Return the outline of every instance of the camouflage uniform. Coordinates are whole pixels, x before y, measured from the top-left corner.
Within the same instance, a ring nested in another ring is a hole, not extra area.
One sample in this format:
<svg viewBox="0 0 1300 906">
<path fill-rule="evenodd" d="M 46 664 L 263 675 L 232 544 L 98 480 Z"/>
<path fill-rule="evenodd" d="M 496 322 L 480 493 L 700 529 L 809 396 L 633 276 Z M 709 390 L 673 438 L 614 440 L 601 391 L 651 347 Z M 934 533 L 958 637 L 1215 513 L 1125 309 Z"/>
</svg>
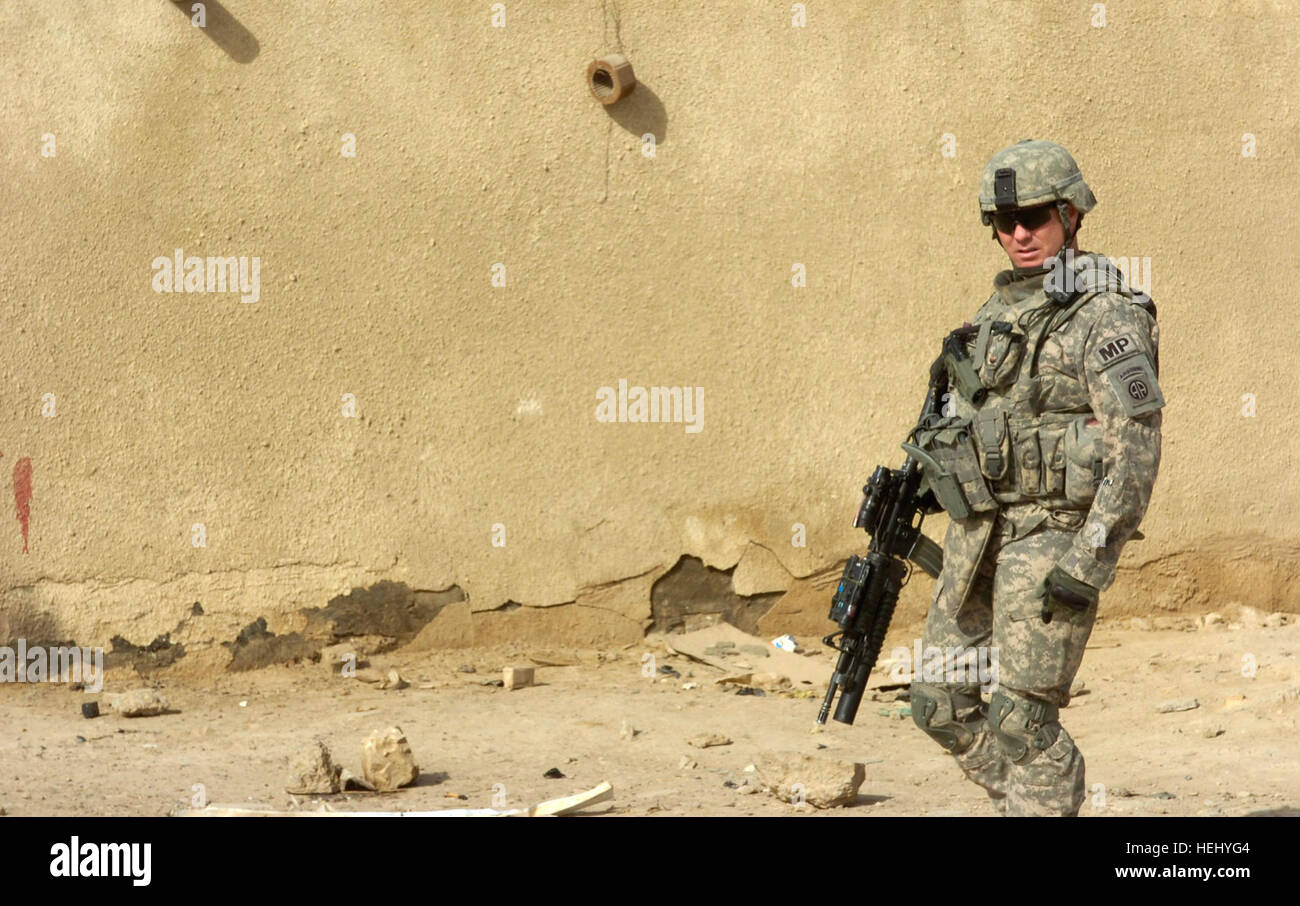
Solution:
<svg viewBox="0 0 1300 906">
<path fill-rule="evenodd" d="M 1122 276 L 1102 256 L 1080 252 L 1033 271 L 1004 270 L 994 281 L 995 293 L 977 313 L 963 342 L 986 395 L 976 402 L 952 383 L 945 417 L 934 420 L 915 437 L 954 476 L 961 493 L 944 544 L 944 563 L 928 613 L 922 645 L 946 650 L 945 667 L 960 667 L 978 646 L 990 646 L 998 659 L 989 702 L 982 701 L 974 670 L 919 675 L 911 688 L 916 723 L 952 753 L 966 776 L 986 789 L 998 810 L 1010 815 L 1076 815 L 1085 797 L 1084 758 L 1057 717 L 1065 705 L 1097 612 L 1096 602 L 1079 611 L 1051 601 L 1051 621 L 1044 622 L 1045 580 L 1055 566 L 1094 598 L 1112 584 L 1119 554 L 1146 511 L 1160 460 L 1161 394 L 1156 379 L 1159 339 L 1152 302 L 1124 285 Z M 986 168 L 981 207 L 991 223 L 993 175 L 1015 169 L 1016 208 L 1067 199 L 1083 214 L 1096 203 L 1067 151 L 1050 143 L 1030 141 L 1001 151 Z M 926 479 L 942 503 L 936 470 L 926 468 Z"/>
</svg>

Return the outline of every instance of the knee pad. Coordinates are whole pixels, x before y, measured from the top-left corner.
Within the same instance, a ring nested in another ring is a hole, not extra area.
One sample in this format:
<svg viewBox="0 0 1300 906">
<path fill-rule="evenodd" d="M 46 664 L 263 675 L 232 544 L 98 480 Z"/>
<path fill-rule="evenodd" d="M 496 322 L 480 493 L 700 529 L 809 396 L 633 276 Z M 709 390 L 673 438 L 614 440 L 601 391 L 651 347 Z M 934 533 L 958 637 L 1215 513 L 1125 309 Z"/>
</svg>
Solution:
<svg viewBox="0 0 1300 906">
<path fill-rule="evenodd" d="M 912 716 L 917 726 L 952 754 L 960 754 L 968 749 L 974 740 L 984 716 L 978 710 L 981 703 L 978 693 L 968 692 L 958 687 L 947 687 L 921 683 L 913 683 L 910 688 Z M 968 711 L 975 708 L 974 717 L 958 718 L 957 711 Z"/>
<path fill-rule="evenodd" d="M 1051 746 L 1062 731 L 1058 718 L 1060 708 L 1047 702 L 999 689 L 990 700 L 988 722 L 995 739 L 1014 764 L 1024 765 L 1033 761 L 1041 751 Z"/>
</svg>

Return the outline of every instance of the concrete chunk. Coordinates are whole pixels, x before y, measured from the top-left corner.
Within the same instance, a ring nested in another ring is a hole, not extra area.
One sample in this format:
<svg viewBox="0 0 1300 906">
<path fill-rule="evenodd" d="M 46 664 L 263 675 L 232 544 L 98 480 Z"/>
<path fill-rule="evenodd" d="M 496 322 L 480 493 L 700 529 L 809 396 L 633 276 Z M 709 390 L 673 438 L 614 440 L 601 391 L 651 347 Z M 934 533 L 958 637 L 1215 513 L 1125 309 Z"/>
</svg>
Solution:
<svg viewBox="0 0 1300 906">
<path fill-rule="evenodd" d="M 534 667 L 506 667 L 503 671 L 503 685 L 507 690 L 534 685 Z"/>
<path fill-rule="evenodd" d="M 379 791 L 391 791 L 413 783 L 418 776 L 419 770 L 408 742 L 399 727 L 391 727 L 383 731 L 375 731 L 363 741 L 362 748 L 363 777 Z"/>
</svg>

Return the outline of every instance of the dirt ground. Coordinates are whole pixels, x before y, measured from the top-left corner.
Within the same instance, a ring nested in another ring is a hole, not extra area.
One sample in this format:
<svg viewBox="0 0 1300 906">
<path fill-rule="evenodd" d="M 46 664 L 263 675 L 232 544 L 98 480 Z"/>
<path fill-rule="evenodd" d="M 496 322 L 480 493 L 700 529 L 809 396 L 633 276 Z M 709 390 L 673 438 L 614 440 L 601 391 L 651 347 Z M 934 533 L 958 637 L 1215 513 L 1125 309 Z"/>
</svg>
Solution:
<svg viewBox="0 0 1300 906">
<path fill-rule="evenodd" d="M 315 808 L 323 801 L 336 810 L 414 810 L 463 807 L 521 807 L 611 782 L 614 798 L 589 813 L 616 815 L 724 815 L 955 816 L 992 814 L 982 791 L 963 781 L 948 757 L 901 714 L 905 701 L 865 701 L 854 727 L 829 722 L 823 732 L 811 733 L 822 690 L 805 687 L 802 695 L 736 695 L 713 682 L 723 671 L 668 652 L 659 636 L 642 645 L 602 652 L 494 648 L 370 656 L 371 669 L 396 668 L 412 686 L 396 691 L 332 673 L 323 663 L 306 663 L 200 678 L 158 672 L 143 680 L 127 668 L 107 673 L 105 692 L 153 684 L 177 712 L 148 718 L 83 717 L 79 708 L 89 695 L 55 684 L 0 686 L 0 806 L 10 815 L 161 815 L 190 806 L 200 783 L 209 803 L 276 808 Z M 1086 688 L 1061 716 L 1086 756 L 1090 793 L 1084 816 L 1300 814 L 1300 621 L 1275 616 L 1209 626 L 1194 617 L 1164 618 L 1165 629 L 1136 628 L 1129 619 L 1098 623 L 1079 676 Z M 318 735 L 345 767 L 360 775 L 362 737 L 392 724 L 403 728 L 423 773 L 415 786 L 387 794 L 352 792 L 326 797 L 294 797 L 284 792 L 290 759 Z M 734 789 L 765 750 L 866 763 L 866 777 L 855 806 L 820 811 L 781 802 L 769 793 L 740 794 Z M 537 686 L 509 691 L 489 684 L 506 664 L 530 665 L 530 657 L 570 666 L 536 666 Z M 724 733 L 732 744 L 696 750 L 686 740 L 701 733 Z M 885 647 L 910 646 L 919 626 L 898 626 Z M 643 677 L 643 654 L 681 674 Z M 1160 703 L 1191 697 L 1200 703 L 1193 710 L 1157 713 Z M 830 677 L 831 655 L 814 655 Z M 684 754 L 698 766 L 680 768 Z M 1255 676 L 1243 676 L 1253 657 Z M 563 778 L 542 777 L 556 767 Z"/>
</svg>

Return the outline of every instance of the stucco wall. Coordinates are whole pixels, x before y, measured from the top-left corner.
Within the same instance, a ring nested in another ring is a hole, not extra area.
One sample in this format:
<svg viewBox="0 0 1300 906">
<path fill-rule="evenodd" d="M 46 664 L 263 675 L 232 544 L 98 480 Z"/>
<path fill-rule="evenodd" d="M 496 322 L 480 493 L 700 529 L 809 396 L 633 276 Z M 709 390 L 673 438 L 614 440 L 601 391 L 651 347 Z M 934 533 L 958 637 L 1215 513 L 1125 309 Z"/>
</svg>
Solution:
<svg viewBox="0 0 1300 906">
<path fill-rule="evenodd" d="M 789 2 L 506 3 L 503 29 L 487 3 L 209 1 L 207 29 L 191 26 L 189 4 L 13 0 L 0 5 L 4 263 L 0 485 L 23 458 L 32 464 L 27 546 L 12 503 L 0 519 L 4 635 L 145 643 L 164 633 L 212 647 L 258 616 L 276 633 L 303 627 L 302 610 L 385 580 L 419 591 L 459 587 L 465 599 L 442 617 L 448 645 L 532 633 L 580 642 L 639 638 L 651 618 L 651 585 L 687 554 L 733 574 L 738 595 L 802 588 L 823 623 L 825 573 L 866 539 L 849 528 L 860 486 L 876 463 L 898 464 L 939 336 L 974 313 L 1006 259 L 979 223 L 974 199 L 984 159 L 1020 137 L 1049 137 L 1071 148 L 1100 201 L 1081 232 L 1083 248 L 1149 260 L 1163 337 L 1164 461 L 1150 513 L 1105 604 L 1115 613 L 1244 604 L 1300 611 L 1300 487 L 1293 436 L 1296 377 L 1298 3 L 1140 2 L 1085 3 L 807 3 L 807 27 L 792 27 Z M 260 295 L 154 292 L 153 260 L 184 253 L 260 259 Z M 627 383 L 702 388 L 699 426 L 598 422 L 597 389 Z M 606 50 L 626 53 L 641 83 L 632 98 L 606 110 L 586 92 L 585 65 Z M 924 608 L 929 582 L 905 589 L 908 613 Z"/>
</svg>

